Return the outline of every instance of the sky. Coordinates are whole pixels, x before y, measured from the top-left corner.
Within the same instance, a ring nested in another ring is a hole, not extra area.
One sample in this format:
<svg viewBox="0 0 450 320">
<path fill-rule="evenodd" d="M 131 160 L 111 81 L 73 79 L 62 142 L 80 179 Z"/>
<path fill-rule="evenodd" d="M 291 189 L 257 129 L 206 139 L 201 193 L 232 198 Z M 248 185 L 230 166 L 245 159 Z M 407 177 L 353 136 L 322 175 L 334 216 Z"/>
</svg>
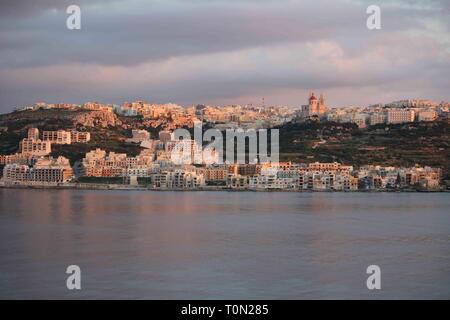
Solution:
<svg viewBox="0 0 450 320">
<path fill-rule="evenodd" d="M 309 92 L 324 93 L 329 106 L 366 105 L 403 99 L 419 98 L 450 101 L 450 1 L 446 0 L 149 0 L 1 0 L 0 5 L 0 112 L 10 111 L 15 106 L 21 106 L 43 101 L 50 103 L 80 103 L 91 101 L 120 104 L 125 101 L 143 100 L 158 103 L 174 102 L 181 105 L 204 104 L 261 104 L 264 97 L 266 105 L 280 105 L 299 106 L 306 103 Z M 81 9 L 81 30 L 68 30 L 66 7 L 76 3 Z M 366 25 L 368 6 L 373 4 L 381 7 L 381 30 L 369 30 Z"/>
</svg>

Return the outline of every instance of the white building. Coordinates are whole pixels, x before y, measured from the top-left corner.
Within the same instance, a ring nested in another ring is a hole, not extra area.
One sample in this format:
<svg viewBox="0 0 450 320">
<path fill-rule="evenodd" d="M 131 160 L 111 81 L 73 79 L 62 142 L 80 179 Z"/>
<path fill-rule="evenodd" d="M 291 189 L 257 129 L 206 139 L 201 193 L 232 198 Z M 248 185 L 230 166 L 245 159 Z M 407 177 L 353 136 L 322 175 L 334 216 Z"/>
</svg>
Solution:
<svg viewBox="0 0 450 320">
<path fill-rule="evenodd" d="M 152 175 L 152 184 L 154 188 L 173 189 L 193 189 L 201 187 L 206 185 L 203 175 L 197 173 L 193 171 L 179 170 L 169 171 L 158 173 Z"/>
<path fill-rule="evenodd" d="M 387 119 L 387 117 L 385 113 L 380 112 L 376 112 L 371 114 L 369 120 L 369 124 L 372 125 L 382 124 L 386 123 Z"/>
<path fill-rule="evenodd" d="M 26 182 L 49 183 L 64 183 L 70 181 L 73 177 L 73 172 L 68 159 L 60 157 L 56 159 L 50 158 L 40 158 L 33 167 L 27 165 L 11 164 L 6 165 L 3 172 L 5 181 L 12 182 Z"/>
</svg>

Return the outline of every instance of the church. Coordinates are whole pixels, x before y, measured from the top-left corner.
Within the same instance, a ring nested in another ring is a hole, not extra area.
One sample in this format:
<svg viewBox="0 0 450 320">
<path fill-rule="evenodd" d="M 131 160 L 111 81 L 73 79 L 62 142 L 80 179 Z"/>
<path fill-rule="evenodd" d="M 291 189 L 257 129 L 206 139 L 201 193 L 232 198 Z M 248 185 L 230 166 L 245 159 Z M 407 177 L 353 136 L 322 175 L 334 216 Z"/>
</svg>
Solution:
<svg viewBox="0 0 450 320">
<path fill-rule="evenodd" d="M 302 105 L 301 110 L 301 117 L 304 118 L 309 118 L 315 116 L 320 118 L 324 118 L 326 116 L 327 108 L 325 105 L 325 99 L 323 94 L 320 95 L 319 100 L 315 97 L 314 93 L 311 93 L 309 99 L 309 103 L 306 105 Z"/>
</svg>

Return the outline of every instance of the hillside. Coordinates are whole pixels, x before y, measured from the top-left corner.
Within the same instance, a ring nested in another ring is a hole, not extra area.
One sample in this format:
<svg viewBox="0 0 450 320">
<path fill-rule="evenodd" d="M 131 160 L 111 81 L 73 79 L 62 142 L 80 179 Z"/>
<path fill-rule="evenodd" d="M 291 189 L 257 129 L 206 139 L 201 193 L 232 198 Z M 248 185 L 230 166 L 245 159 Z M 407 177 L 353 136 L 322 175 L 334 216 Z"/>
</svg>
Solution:
<svg viewBox="0 0 450 320">
<path fill-rule="evenodd" d="M 139 146 L 125 142 L 126 138 L 131 137 L 131 129 L 135 127 L 139 127 L 139 123 L 136 119 L 128 118 L 123 121 L 116 116 L 110 113 L 107 115 L 101 114 L 97 111 L 81 110 L 74 111 L 60 110 L 40 110 L 36 111 L 30 111 L 16 112 L 0 115 L 0 128 L 3 128 L 0 133 L 0 154 L 10 154 L 18 151 L 19 142 L 22 138 L 26 137 L 28 128 L 35 127 L 41 130 L 74 129 L 82 131 L 89 131 L 91 134 L 91 140 L 88 144 L 52 145 L 52 155 L 57 156 L 62 155 L 70 159 L 72 163 L 82 158 L 86 152 L 95 148 L 101 148 L 117 152 L 126 152 L 130 154 L 137 154 L 140 150 Z"/>
<path fill-rule="evenodd" d="M 280 159 L 301 162 L 320 161 L 324 162 L 335 161 L 355 165 L 372 164 L 402 166 L 412 166 L 416 164 L 441 167 L 447 180 L 450 175 L 450 126 L 449 122 L 417 123 L 398 125 L 379 125 L 363 130 L 352 124 L 306 122 L 308 123 L 289 123 L 279 127 L 280 133 Z M 0 115 L 0 154 L 9 154 L 17 152 L 19 141 L 26 136 L 28 127 L 36 127 L 42 130 L 55 130 L 61 128 L 74 128 L 78 130 L 91 132 L 92 139 L 88 144 L 58 145 L 52 146 L 54 156 L 63 155 L 70 159 L 72 163 L 82 158 L 87 151 L 97 148 L 134 155 L 140 152 L 139 146 L 124 141 L 131 136 L 132 128 L 148 129 L 154 137 L 160 128 L 149 127 L 140 117 L 118 117 L 109 113 L 108 115 L 100 114 L 96 111 L 82 110 L 75 111 L 55 110 L 39 110 L 37 111 L 26 111 Z"/>
<path fill-rule="evenodd" d="M 441 167 L 447 179 L 449 178 L 450 168 L 450 124 L 446 122 L 422 123 L 414 123 L 398 125 L 377 125 L 361 131 L 355 124 L 325 123 L 311 123 L 289 123 L 278 128 L 280 132 L 280 159 L 285 160 L 292 160 L 305 162 L 320 161 L 324 162 L 335 161 L 352 164 L 357 166 L 367 164 L 402 166 L 412 166 L 416 164 Z"/>
</svg>

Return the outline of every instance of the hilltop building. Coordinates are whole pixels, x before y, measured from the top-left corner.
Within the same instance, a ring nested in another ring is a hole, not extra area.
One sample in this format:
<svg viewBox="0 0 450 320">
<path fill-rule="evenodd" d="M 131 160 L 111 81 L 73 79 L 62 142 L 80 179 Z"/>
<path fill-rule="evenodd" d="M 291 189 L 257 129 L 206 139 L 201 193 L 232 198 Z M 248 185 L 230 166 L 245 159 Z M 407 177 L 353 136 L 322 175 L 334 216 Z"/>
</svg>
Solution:
<svg viewBox="0 0 450 320">
<path fill-rule="evenodd" d="M 302 105 L 301 110 L 301 117 L 303 118 L 307 118 L 316 117 L 323 118 L 325 117 L 327 112 L 327 108 L 325 104 L 325 99 L 323 94 L 320 95 L 319 100 L 315 97 L 314 93 L 311 93 L 307 105 Z"/>
</svg>

